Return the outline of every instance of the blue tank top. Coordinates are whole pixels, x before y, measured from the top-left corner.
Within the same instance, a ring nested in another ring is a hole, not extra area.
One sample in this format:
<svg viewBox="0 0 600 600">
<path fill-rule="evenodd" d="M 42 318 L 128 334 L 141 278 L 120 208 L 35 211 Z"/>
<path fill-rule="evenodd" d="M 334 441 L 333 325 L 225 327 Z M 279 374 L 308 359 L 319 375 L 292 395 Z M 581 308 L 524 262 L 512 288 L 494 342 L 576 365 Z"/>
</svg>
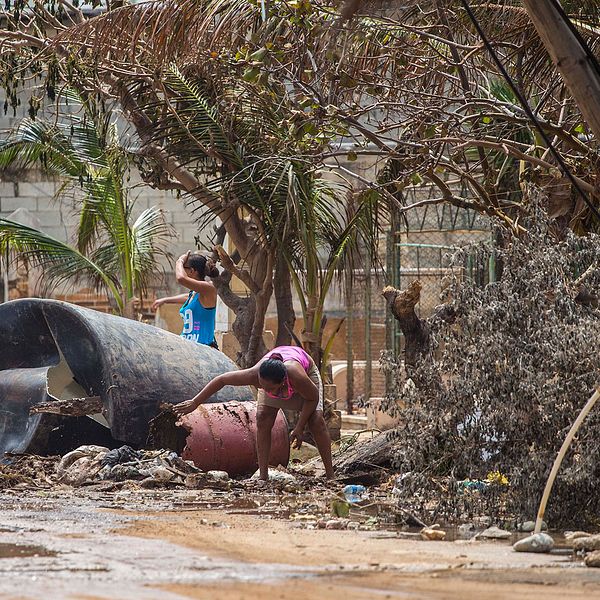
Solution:
<svg viewBox="0 0 600 600">
<path fill-rule="evenodd" d="M 183 329 L 180 337 L 202 344 L 209 345 L 215 341 L 214 331 L 215 327 L 216 307 L 210 308 L 203 307 L 200 301 L 198 293 L 191 291 L 186 301 L 179 311 L 183 319 Z"/>
</svg>

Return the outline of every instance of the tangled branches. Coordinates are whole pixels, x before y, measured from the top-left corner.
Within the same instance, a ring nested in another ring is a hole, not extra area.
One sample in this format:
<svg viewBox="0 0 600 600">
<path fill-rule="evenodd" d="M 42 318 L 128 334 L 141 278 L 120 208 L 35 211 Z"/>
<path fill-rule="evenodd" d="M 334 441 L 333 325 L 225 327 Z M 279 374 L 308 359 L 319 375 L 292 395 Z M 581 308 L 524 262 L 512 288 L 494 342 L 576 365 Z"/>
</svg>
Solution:
<svg viewBox="0 0 600 600">
<path fill-rule="evenodd" d="M 449 502 L 451 494 L 444 495 L 433 481 L 440 476 L 456 480 L 484 478 L 490 471 L 499 471 L 508 477 L 507 507 L 513 512 L 532 518 L 553 460 L 571 424 L 600 378 L 600 355 L 595 348 L 600 332 L 600 315 L 596 293 L 600 285 L 600 236 L 577 237 L 569 231 L 563 239 L 557 239 L 547 219 L 539 213 L 525 237 L 504 239 L 501 249 L 482 246 L 466 249 L 452 260 L 459 265 L 467 252 L 486 265 L 491 252 L 503 266 L 502 278 L 483 287 L 457 277 L 450 289 L 456 320 L 453 326 L 442 321 L 431 324 L 434 351 L 416 367 L 415 385 L 398 383 L 386 399 L 388 411 L 398 411 L 402 403 L 402 423 L 395 432 L 396 464 L 404 476 L 402 490 L 408 499 L 417 494 L 424 501 Z M 583 523 L 598 515 L 600 503 L 596 490 L 600 482 L 598 465 L 600 413 L 591 413 L 574 443 L 560 472 L 549 506 L 551 519 Z M 389 357 L 383 359 L 384 368 L 400 383 L 404 365 Z M 456 502 L 446 510 L 460 510 Z"/>
</svg>

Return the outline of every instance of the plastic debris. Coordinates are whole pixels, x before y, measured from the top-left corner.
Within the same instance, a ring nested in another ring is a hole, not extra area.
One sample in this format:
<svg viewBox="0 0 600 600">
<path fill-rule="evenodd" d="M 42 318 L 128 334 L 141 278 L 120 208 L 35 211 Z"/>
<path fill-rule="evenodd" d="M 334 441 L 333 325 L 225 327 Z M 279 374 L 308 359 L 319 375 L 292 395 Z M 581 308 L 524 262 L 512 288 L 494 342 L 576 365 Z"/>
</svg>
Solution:
<svg viewBox="0 0 600 600">
<path fill-rule="evenodd" d="M 362 485 L 355 485 L 348 485 L 344 487 L 343 492 L 347 502 L 352 503 L 357 503 L 361 501 L 364 497 L 366 492 L 366 488 Z"/>
<path fill-rule="evenodd" d="M 345 518 L 349 516 L 350 510 L 350 503 L 340 499 L 336 499 L 331 502 L 331 512 L 333 516 Z"/>
<path fill-rule="evenodd" d="M 268 471 L 268 477 L 269 481 L 274 482 L 287 484 L 290 483 L 296 483 L 297 481 L 295 476 L 287 472 L 276 469 L 271 469 L 271 467 Z M 260 475 L 258 470 L 252 475 L 251 479 L 255 480 L 259 479 Z"/>
<path fill-rule="evenodd" d="M 468 479 L 457 482 L 460 489 L 464 490 L 482 492 L 486 490 L 490 486 L 489 482 L 482 480 L 472 480 Z"/>
</svg>

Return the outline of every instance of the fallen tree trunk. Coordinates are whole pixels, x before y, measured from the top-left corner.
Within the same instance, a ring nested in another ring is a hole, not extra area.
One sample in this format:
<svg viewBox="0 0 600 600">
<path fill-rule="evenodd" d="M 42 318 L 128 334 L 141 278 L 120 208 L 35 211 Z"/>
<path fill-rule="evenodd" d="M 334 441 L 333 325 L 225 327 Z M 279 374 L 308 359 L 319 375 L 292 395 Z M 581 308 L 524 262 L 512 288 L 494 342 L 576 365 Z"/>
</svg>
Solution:
<svg viewBox="0 0 600 600">
<path fill-rule="evenodd" d="M 420 300 L 422 286 L 419 280 L 412 282 L 407 289 L 402 291 L 390 286 L 383 289 L 382 294 L 388 303 L 388 307 L 398 322 L 405 338 L 405 365 L 414 367 L 419 357 L 427 353 L 429 349 L 429 327 L 426 322 L 418 317 L 415 312 L 415 306 Z"/>
<path fill-rule="evenodd" d="M 37 404 L 30 408 L 29 414 L 46 413 L 77 417 L 102 413 L 104 406 L 100 396 L 91 396 L 93 397 L 73 398 L 69 400 L 57 400 Z"/>
<path fill-rule="evenodd" d="M 385 433 L 381 433 L 370 440 L 358 443 L 353 447 L 345 452 L 334 460 L 334 466 L 336 477 L 343 480 L 348 479 L 354 482 L 369 485 L 377 483 L 389 475 L 392 464 L 393 446 Z"/>
</svg>

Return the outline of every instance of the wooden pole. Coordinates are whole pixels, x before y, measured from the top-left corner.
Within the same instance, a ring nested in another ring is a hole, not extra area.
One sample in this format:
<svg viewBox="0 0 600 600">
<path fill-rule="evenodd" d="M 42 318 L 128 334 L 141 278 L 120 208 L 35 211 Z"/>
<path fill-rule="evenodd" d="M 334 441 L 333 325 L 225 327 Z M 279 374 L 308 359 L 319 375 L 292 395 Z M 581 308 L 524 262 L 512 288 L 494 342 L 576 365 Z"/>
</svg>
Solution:
<svg viewBox="0 0 600 600">
<path fill-rule="evenodd" d="M 526 9 L 545 47 L 577 104 L 583 116 L 597 140 L 600 140 L 600 76 L 593 63 L 575 34 L 565 20 L 555 0 L 523 0 Z"/>
<path fill-rule="evenodd" d="M 364 389 L 365 401 L 368 402 L 371 396 L 372 380 L 372 359 L 371 328 L 371 294 L 372 290 L 371 277 L 371 259 L 369 251 L 367 249 L 365 260 L 365 288 L 364 305 L 365 349 L 365 370 Z"/>
<path fill-rule="evenodd" d="M 346 394 L 346 409 L 348 414 L 353 414 L 354 384 L 354 357 L 353 338 L 354 316 L 352 280 L 352 274 L 348 268 L 346 275 L 346 334 L 347 348 L 346 352 L 347 364 L 346 381 L 347 379 Z"/>
<path fill-rule="evenodd" d="M 546 484 L 539 507 L 535 526 L 534 533 L 539 533 L 541 530 L 546 507 L 552 487 L 565 455 L 571 444 L 573 439 L 586 417 L 592 409 L 600 396 L 600 386 L 595 391 L 584 407 L 571 427 L 563 443 L 555 460 Z"/>
</svg>

